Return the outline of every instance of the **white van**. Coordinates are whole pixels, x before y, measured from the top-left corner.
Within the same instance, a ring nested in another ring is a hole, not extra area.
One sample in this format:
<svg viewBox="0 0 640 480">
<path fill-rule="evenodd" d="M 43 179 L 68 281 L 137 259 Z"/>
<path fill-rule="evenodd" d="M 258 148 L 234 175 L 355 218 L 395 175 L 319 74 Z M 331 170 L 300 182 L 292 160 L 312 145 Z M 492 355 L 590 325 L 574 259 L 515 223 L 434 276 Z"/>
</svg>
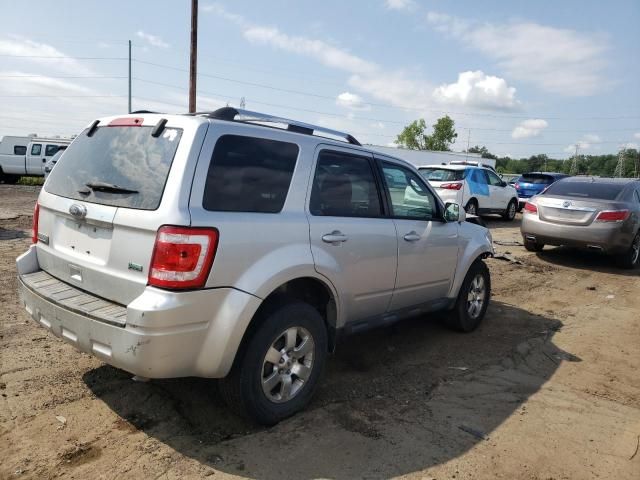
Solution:
<svg viewBox="0 0 640 480">
<path fill-rule="evenodd" d="M 61 147 L 67 147 L 72 139 L 56 138 L 30 137 L 4 137 L 1 143 L 0 156 L 0 180 L 9 183 L 14 183 L 23 175 L 44 176 L 44 165 L 56 154 Z"/>
</svg>

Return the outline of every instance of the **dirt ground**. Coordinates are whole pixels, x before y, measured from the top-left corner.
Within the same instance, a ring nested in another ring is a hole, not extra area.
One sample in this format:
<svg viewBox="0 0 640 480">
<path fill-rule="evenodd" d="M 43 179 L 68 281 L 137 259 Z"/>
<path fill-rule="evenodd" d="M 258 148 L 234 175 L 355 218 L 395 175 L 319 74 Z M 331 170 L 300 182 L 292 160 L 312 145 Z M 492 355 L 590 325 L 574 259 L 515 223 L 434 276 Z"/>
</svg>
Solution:
<svg viewBox="0 0 640 480">
<path fill-rule="evenodd" d="M 489 221 L 498 249 L 522 263 L 490 259 L 494 294 L 484 324 L 470 335 L 452 333 L 430 318 L 420 318 L 344 340 L 330 360 L 322 385 L 308 410 L 270 429 L 258 428 L 233 416 L 222 404 L 215 381 L 198 379 L 133 382 L 128 374 L 81 353 L 34 324 L 18 304 L 14 260 L 29 244 L 30 215 L 38 192 L 34 187 L 0 186 L 0 478 L 161 478 L 351 479 L 356 478 L 468 479 L 475 478 L 536 479 L 640 479 L 640 274 L 617 270 L 606 257 L 550 248 L 539 254 L 528 254 L 519 243 L 519 222 Z"/>
</svg>

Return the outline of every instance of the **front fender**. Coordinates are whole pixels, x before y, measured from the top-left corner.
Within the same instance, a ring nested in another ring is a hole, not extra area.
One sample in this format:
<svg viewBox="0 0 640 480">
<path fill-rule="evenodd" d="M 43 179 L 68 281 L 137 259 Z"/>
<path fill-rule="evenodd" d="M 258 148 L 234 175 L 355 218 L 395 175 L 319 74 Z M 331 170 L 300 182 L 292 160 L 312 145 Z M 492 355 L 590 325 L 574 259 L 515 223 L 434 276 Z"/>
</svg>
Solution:
<svg viewBox="0 0 640 480">
<path fill-rule="evenodd" d="M 467 222 L 462 222 L 459 229 L 460 247 L 455 277 L 449 293 L 450 298 L 457 298 L 461 286 L 472 264 L 479 258 L 484 258 L 488 256 L 493 256 L 494 252 L 492 236 L 488 228 Z"/>
</svg>

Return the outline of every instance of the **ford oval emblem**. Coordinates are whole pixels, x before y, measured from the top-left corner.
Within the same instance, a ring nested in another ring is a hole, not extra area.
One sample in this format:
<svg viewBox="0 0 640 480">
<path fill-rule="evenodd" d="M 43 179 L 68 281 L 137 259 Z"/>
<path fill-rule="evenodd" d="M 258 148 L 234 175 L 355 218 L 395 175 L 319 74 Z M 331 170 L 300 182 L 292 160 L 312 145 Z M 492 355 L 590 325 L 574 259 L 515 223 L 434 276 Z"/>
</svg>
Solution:
<svg viewBox="0 0 640 480">
<path fill-rule="evenodd" d="M 87 209 L 84 205 L 76 204 L 72 204 L 69 208 L 69 213 L 76 218 L 81 219 L 85 217 L 87 213 Z"/>
<path fill-rule="evenodd" d="M 563 203 L 563 207 L 567 208 L 571 206 L 571 201 L 564 201 Z"/>
</svg>

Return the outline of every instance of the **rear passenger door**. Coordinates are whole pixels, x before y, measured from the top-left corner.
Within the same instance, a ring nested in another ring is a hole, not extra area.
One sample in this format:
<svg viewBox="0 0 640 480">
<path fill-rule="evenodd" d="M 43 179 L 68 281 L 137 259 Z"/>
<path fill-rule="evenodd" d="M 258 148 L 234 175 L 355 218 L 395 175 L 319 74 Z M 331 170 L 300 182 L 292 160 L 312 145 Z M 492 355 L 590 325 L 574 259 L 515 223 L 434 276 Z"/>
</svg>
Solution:
<svg viewBox="0 0 640 480">
<path fill-rule="evenodd" d="M 395 290 L 389 310 L 398 310 L 410 307 L 423 305 L 439 300 L 443 300 L 448 296 L 458 259 L 458 222 L 444 222 L 441 207 L 436 196 L 427 186 L 422 177 L 404 166 L 386 160 L 381 162 L 392 217 L 398 233 L 398 265 Z M 392 184 L 387 179 L 401 179 Z"/>
<path fill-rule="evenodd" d="M 385 218 L 380 188 L 380 180 L 375 172 L 372 156 L 346 148 L 320 145 L 317 150 L 308 209 L 310 242 L 316 270 L 331 281 L 339 293 L 343 316 L 349 323 L 386 313 L 394 289 L 397 259 L 397 237 L 393 220 Z"/>
<path fill-rule="evenodd" d="M 44 156 L 43 145 L 39 143 L 31 143 L 31 148 L 26 157 L 26 173 L 34 175 L 41 175 L 42 171 L 43 161 L 46 162 L 46 158 Z"/>
</svg>

